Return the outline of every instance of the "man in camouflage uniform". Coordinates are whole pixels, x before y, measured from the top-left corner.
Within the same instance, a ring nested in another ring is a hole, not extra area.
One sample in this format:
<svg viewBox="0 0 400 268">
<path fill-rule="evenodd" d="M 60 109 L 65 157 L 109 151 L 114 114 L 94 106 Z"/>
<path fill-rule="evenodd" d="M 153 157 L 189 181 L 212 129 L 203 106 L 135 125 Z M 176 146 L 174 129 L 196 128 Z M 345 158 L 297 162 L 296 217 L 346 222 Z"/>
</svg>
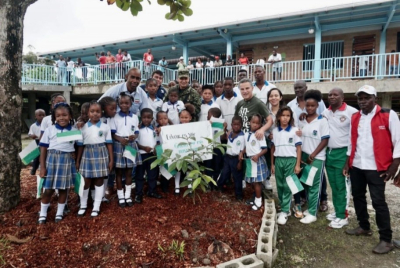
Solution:
<svg viewBox="0 0 400 268">
<path fill-rule="evenodd" d="M 201 97 L 196 90 L 192 88 L 189 84 L 189 71 L 186 69 L 182 70 L 178 70 L 178 82 L 179 84 L 171 88 L 177 88 L 179 91 L 179 100 L 181 100 L 185 105 L 190 104 L 194 107 L 194 114 L 187 106 L 188 111 L 192 113 L 192 118 L 193 116 L 192 122 L 194 122 L 198 121 L 198 116 L 200 112 L 201 104 Z M 164 100 L 164 102 L 170 101 L 169 100 L 169 96 L 168 93 Z"/>
</svg>

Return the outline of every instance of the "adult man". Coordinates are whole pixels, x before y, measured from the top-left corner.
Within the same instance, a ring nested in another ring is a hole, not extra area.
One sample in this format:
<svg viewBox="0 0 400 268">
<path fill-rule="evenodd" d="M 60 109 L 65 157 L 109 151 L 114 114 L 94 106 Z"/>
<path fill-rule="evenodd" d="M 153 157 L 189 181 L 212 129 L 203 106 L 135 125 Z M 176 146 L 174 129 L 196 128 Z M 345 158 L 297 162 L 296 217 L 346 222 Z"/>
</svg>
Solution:
<svg viewBox="0 0 400 268">
<path fill-rule="evenodd" d="M 106 61 L 107 67 L 108 79 L 112 81 L 115 80 L 115 66 L 116 58 L 112 55 L 110 51 L 107 52 Z"/>
<path fill-rule="evenodd" d="M 118 53 L 115 56 L 115 57 L 117 64 L 116 63 L 117 71 L 117 79 L 121 79 L 125 78 L 123 76 L 123 70 L 122 72 L 123 65 L 122 63 L 124 55 L 122 53 L 121 49 L 118 49 Z"/>
<path fill-rule="evenodd" d="M 196 90 L 189 86 L 189 71 L 187 70 L 181 70 L 179 71 L 178 72 L 178 85 L 172 88 L 177 88 L 179 91 L 179 100 L 181 100 L 185 105 L 189 104 L 193 106 L 194 108 L 194 114 L 192 114 L 193 119 L 191 120 L 194 121 L 194 122 L 198 120 L 198 116 L 200 112 L 200 108 L 202 103 L 200 95 L 198 94 Z M 169 101 L 169 98 L 168 93 L 164 100 L 164 102 Z"/>
<path fill-rule="evenodd" d="M 152 53 L 151 54 L 151 49 L 148 49 L 146 53 L 143 54 L 143 59 L 145 67 L 146 79 L 149 78 L 150 72 L 150 66 L 153 61 L 154 61 L 154 57 Z"/>
<path fill-rule="evenodd" d="M 77 58 L 76 68 L 77 67 L 81 68 L 81 70 L 83 81 L 87 82 L 87 69 L 86 64 L 80 59 L 82 58 Z"/>
<path fill-rule="evenodd" d="M 265 74 L 265 70 L 263 69 L 265 68 L 260 65 L 256 65 L 255 67 L 254 74 L 256 80 L 253 84 L 253 95 L 260 99 L 263 103 L 267 103 L 267 95 L 269 90 L 276 87 L 275 85 L 268 82 L 269 81 L 264 80 Z"/>
<path fill-rule="evenodd" d="M 64 83 L 64 80 L 66 72 L 66 68 L 67 64 L 62 55 L 61 56 L 60 54 L 59 59 L 56 63 L 57 71 L 57 78 L 59 83 L 62 84 Z"/>
<path fill-rule="evenodd" d="M 268 63 L 272 63 L 273 75 L 273 81 L 276 81 L 281 79 L 282 65 L 282 61 L 281 54 L 279 53 L 274 49 L 268 60 Z M 279 77 L 275 77 L 277 73 Z"/>
<path fill-rule="evenodd" d="M 105 92 L 100 98 L 99 100 L 106 96 L 109 96 L 117 100 L 121 92 L 127 92 L 133 97 L 132 105 L 130 109 L 131 112 L 137 115 L 140 115 L 140 111 L 144 108 L 149 108 L 147 96 L 146 92 L 142 88 L 138 87 L 141 80 L 141 73 L 139 69 L 135 68 L 131 68 L 128 72 L 126 77 L 127 81 L 112 87 Z M 116 109 L 119 111 L 119 108 Z"/>
<path fill-rule="evenodd" d="M 397 51 L 393 50 L 390 52 L 394 54 L 389 54 L 387 57 L 387 64 L 389 65 L 390 69 L 390 75 L 398 75 L 399 73 L 399 54 L 395 54 L 396 52 Z"/>
<path fill-rule="evenodd" d="M 209 83 L 212 84 L 214 83 L 214 62 L 209 59 L 211 58 L 207 58 L 207 62 L 205 64 L 206 75 L 205 80 L 206 80 L 205 84 Z"/>
<path fill-rule="evenodd" d="M 168 66 L 168 62 L 167 62 L 165 57 L 161 57 L 163 58 L 159 61 L 158 71 L 159 70 L 162 72 L 164 72 L 165 68 Z"/>
<path fill-rule="evenodd" d="M 70 57 L 67 57 L 66 61 L 67 65 L 67 84 L 70 85 L 71 85 L 71 76 L 73 73 L 75 64 L 74 61 L 72 61 Z"/>
<path fill-rule="evenodd" d="M 346 176 L 350 175 L 354 205 L 359 225 L 356 229 L 345 230 L 348 235 L 372 235 L 367 208 L 366 194 L 367 186 L 369 190 L 373 207 L 376 213 L 376 221 L 379 231 L 380 241 L 377 246 L 373 249 L 373 252 L 379 254 L 387 253 L 394 248 L 392 241 L 392 234 L 389 209 L 385 200 L 385 190 L 386 182 L 394 178 L 400 163 L 400 123 L 397 114 L 392 110 L 382 108 L 376 104 L 376 98 L 377 94 L 375 88 L 366 84 L 358 90 L 356 94 L 361 111 L 353 115 L 351 119 L 350 134 L 350 143 L 347 153 L 349 159 L 342 173 Z"/>
<path fill-rule="evenodd" d="M 217 98 L 216 102 L 219 106 L 223 117 L 224 119 L 227 124 L 227 129 L 231 131 L 231 122 L 234 115 L 237 103 L 242 99 L 241 95 L 239 96 L 233 91 L 234 81 L 232 77 L 225 77 L 224 81 L 223 82 L 224 92 L 221 96 Z"/>
<path fill-rule="evenodd" d="M 238 81 L 242 81 L 240 80 L 247 78 L 247 70 L 245 69 L 240 69 L 238 72 Z M 235 86 L 237 87 L 233 87 L 235 88 L 233 89 L 235 93 L 239 96 L 241 96 L 240 90 L 239 86 Z"/>
<path fill-rule="evenodd" d="M 226 69 L 226 76 L 232 76 L 234 75 L 232 71 L 233 69 L 234 68 L 230 67 L 234 65 L 234 60 L 232 60 L 231 55 L 228 55 L 225 62 L 225 66 L 227 66 Z"/>
<path fill-rule="evenodd" d="M 368 74 L 369 57 L 366 55 L 365 54 L 364 50 L 359 58 L 359 76 L 362 77 L 367 76 Z"/>
<path fill-rule="evenodd" d="M 123 52 L 123 57 L 122 61 L 123 63 L 122 74 L 124 80 L 125 78 L 125 76 L 130 67 L 131 56 L 125 49 Z"/>
<path fill-rule="evenodd" d="M 163 75 L 162 71 L 158 70 L 155 70 L 152 74 L 152 78 L 156 79 L 157 81 L 158 91 L 157 89 L 156 97 L 162 100 L 164 99 L 166 92 L 166 91 L 162 86 L 163 79 Z M 144 84 L 140 86 L 145 92 L 146 90 L 146 85 Z"/>
<path fill-rule="evenodd" d="M 344 102 L 344 95 L 342 89 L 338 88 L 334 88 L 329 91 L 328 98 L 329 106 L 330 107 L 323 112 L 323 116 L 328 120 L 330 137 L 328 142 L 328 146 L 326 154 L 326 160 L 325 165 L 329 181 L 332 191 L 332 199 L 335 212 L 327 215 L 327 219 L 332 222 L 328 225 L 333 228 L 341 228 L 348 224 L 346 209 L 347 203 L 347 196 L 346 177 L 343 176 L 342 170 L 347 158 L 346 155 L 348 146 L 350 142 L 349 137 L 351 116 L 358 111 Z"/>
</svg>

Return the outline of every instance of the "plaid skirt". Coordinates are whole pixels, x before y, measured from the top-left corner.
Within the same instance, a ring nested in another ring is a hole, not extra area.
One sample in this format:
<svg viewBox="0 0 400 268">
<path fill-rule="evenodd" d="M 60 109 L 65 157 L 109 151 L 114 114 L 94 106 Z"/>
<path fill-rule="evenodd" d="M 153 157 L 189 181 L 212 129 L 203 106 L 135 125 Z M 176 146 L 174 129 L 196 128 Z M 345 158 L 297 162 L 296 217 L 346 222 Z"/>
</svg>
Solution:
<svg viewBox="0 0 400 268">
<path fill-rule="evenodd" d="M 246 177 L 245 179 L 247 183 L 251 183 L 260 182 L 264 181 L 269 175 L 270 174 L 267 165 L 266 160 L 264 156 L 260 156 L 257 163 L 257 177 Z"/>
<path fill-rule="evenodd" d="M 137 143 L 134 141 L 130 141 L 128 145 L 137 150 L 136 159 L 136 163 L 134 163 L 130 160 L 129 159 L 124 157 L 123 154 L 125 147 L 119 142 L 114 140 L 113 146 L 114 158 L 114 164 L 116 168 L 132 168 L 138 165 L 141 165 L 142 163 L 141 155 L 138 148 Z"/>
<path fill-rule="evenodd" d="M 109 160 L 109 156 L 107 148 L 103 142 L 99 144 L 91 144 L 85 145 L 81 161 L 79 170 L 81 174 L 84 178 L 96 178 L 107 177 L 109 173 L 108 168 Z"/>
<path fill-rule="evenodd" d="M 71 187 L 76 175 L 75 161 L 72 157 L 71 152 L 64 152 L 57 150 L 47 150 L 46 166 L 47 174 L 43 183 L 43 189 L 67 189 Z"/>
</svg>

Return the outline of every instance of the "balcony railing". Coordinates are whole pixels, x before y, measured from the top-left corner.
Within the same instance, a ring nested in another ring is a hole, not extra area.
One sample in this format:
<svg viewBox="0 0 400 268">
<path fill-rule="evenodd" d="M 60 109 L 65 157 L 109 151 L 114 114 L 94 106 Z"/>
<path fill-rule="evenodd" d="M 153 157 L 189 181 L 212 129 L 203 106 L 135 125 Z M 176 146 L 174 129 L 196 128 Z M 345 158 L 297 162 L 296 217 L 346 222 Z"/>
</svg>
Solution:
<svg viewBox="0 0 400 268">
<path fill-rule="evenodd" d="M 372 79 L 395 78 L 400 77 L 400 70 L 399 61 L 400 53 L 389 53 L 382 54 L 329 58 L 314 60 L 284 61 L 278 66 L 268 63 L 263 65 L 266 73 L 265 79 L 272 82 L 293 82 L 299 80 L 314 81 L 312 82 L 344 80 L 366 78 Z M 22 84 L 57 85 L 76 85 L 110 83 L 118 83 L 124 81 L 125 75 L 130 68 L 135 67 L 141 70 L 142 74 L 142 79 L 150 78 L 153 71 L 160 70 L 164 73 L 163 79 L 163 83 L 167 84 L 172 80 L 177 79 L 177 70 L 166 68 L 153 64 L 149 65 L 145 65 L 143 61 L 139 60 L 112 64 L 93 65 L 82 67 L 59 67 L 35 64 L 23 64 L 22 73 Z M 254 71 L 257 65 L 253 64 L 247 66 L 241 65 L 194 69 L 190 70 L 190 80 L 198 80 L 200 84 L 213 84 L 215 81 L 222 80 L 226 77 L 233 77 L 234 81 L 238 83 L 238 73 L 241 69 L 245 69 L 248 73 L 247 77 L 254 80 Z"/>
</svg>

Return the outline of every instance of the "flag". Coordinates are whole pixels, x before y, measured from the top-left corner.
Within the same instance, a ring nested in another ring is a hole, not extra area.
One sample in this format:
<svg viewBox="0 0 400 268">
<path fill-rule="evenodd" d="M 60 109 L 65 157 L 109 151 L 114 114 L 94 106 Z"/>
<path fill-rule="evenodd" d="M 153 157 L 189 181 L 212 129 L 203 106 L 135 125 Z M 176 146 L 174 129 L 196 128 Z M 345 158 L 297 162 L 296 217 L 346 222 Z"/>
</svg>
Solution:
<svg viewBox="0 0 400 268">
<path fill-rule="evenodd" d="M 295 194 L 303 190 L 305 190 L 304 189 L 301 183 L 296 174 L 289 175 L 291 176 L 286 177 L 286 182 L 288 185 L 293 195 L 294 194 Z"/>
<path fill-rule="evenodd" d="M 57 142 L 68 142 L 78 140 L 83 140 L 82 134 L 80 130 L 72 130 L 74 131 L 69 131 L 58 133 L 57 134 Z"/>
<path fill-rule="evenodd" d="M 27 165 L 33 160 L 40 155 L 40 151 L 34 139 L 33 141 L 30 142 L 27 147 L 20 152 L 19 155 L 22 161 L 25 165 Z"/>
<path fill-rule="evenodd" d="M 225 121 L 226 120 L 218 118 L 212 117 L 210 118 L 213 130 L 214 129 L 219 129 L 219 131 L 223 130 L 224 127 L 223 124 Z"/>
<path fill-rule="evenodd" d="M 162 176 L 163 176 L 168 180 L 172 177 L 176 175 L 177 171 L 175 170 L 174 170 L 170 172 L 169 173 L 168 168 L 169 168 L 167 164 L 162 165 L 164 166 L 160 166 L 160 171 Z M 163 150 L 161 145 L 158 145 L 155 147 L 156 151 L 157 158 L 160 158 L 163 153 Z"/>
<path fill-rule="evenodd" d="M 77 171 L 75 179 L 74 192 L 77 194 L 81 197 L 82 197 L 84 189 L 85 181 L 84 177 L 78 172 Z"/>
<path fill-rule="evenodd" d="M 42 191 L 43 185 L 45 178 L 42 178 L 38 175 L 36 175 L 37 179 L 37 199 L 41 197 L 41 193 Z"/>
<path fill-rule="evenodd" d="M 127 158 L 135 163 L 136 161 L 137 150 L 132 147 L 128 145 L 126 146 L 125 147 L 125 151 L 124 149 L 123 155 L 126 159 Z"/>
<path fill-rule="evenodd" d="M 257 177 L 257 162 L 255 162 L 249 158 L 245 158 L 245 165 L 246 169 L 245 174 L 247 178 L 256 177 Z"/>
<path fill-rule="evenodd" d="M 313 166 L 309 165 L 306 164 L 303 168 L 302 173 L 300 180 L 300 181 L 309 186 L 312 186 L 314 181 L 315 176 L 318 170 L 319 169 Z"/>
<path fill-rule="evenodd" d="M 350 203 L 351 193 L 351 183 L 349 175 L 345 180 L 346 184 L 346 209 L 348 209 Z"/>
</svg>

